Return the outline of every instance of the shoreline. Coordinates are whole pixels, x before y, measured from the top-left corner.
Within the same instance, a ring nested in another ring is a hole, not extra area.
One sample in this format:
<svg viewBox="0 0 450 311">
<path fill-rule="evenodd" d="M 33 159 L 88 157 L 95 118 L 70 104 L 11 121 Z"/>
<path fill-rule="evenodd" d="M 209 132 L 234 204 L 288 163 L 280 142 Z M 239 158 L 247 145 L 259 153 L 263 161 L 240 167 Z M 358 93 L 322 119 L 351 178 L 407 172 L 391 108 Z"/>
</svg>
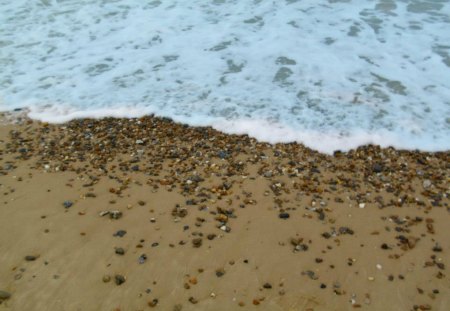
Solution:
<svg viewBox="0 0 450 311">
<path fill-rule="evenodd" d="M 0 310 L 145 310 L 151 308 L 166 310 L 354 310 L 447 310 L 450 306 L 447 266 L 450 258 L 449 204 L 450 152 L 428 152 L 399 150 L 369 145 L 327 156 L 297 143 L 277 144 L 262 143 L 245 135 L 224 134 L 209 127 L 191 127 L 162 118 L 148 116 L 134 119 L 114 118 L 74 120 L 63 124 L 47 124 L 23 118 L 15 124 L 0 123 L 0 184 L 3 195 L 0 205 L 0 289 L 11 296 L 0 300 Z"/>
</svg>

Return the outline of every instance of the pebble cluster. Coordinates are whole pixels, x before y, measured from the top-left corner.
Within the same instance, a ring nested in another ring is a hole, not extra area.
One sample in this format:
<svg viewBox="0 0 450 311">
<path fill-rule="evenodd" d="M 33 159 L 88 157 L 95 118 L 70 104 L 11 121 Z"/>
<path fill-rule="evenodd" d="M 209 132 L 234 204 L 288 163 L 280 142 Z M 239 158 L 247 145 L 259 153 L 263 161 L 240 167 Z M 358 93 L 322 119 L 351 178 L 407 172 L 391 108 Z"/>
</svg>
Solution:
<svg viewBox="0 0 450 311">
<path fill-rule="evenodd" d="M 169 212 L 175 223 L 179 223 L 187 237 L 170 247 L 185 245 L 194 248 L 208 247 L 216 238 L 227 238 L 227 234 L 234 232 L 234 224 L 242 209 L 257 207 L 261 199 L 241 187 L 242 181 L 260 178 L 266 181 L 267 189 L 262 189 L 265 202 L 270 202 L 274 222 L 289 222 L 298 219 L 314 223 L 323 233 L 316 236 L 288 236 L 279 244 L 299 256 L 314 249 L 315 241 L 323 240 L 324 249 L 316 249 L 315 266 L 327 265 L 332 270 L 335 264 L 325 262 L 322 255 L 335 250 L 345 240 L 359 235 L 351 219 L 336 219 L 335 212 L 345 205 L 360 210 L 378 209 L 382 214 L 381 219 L 385 226 L 370 234 L 376 236 L 384 230 L 389 238 L 379 242 L 378 251 L 391 260 L 398 260 L 426 240 L 434 245 L 428 252 L 423 268 L 429 270 L 436 282 L 448 282 L 446 261 L 442 255 L 450 250 L 439 239 L 450 232 L 437 232 L 432 215 L 433 209 L 443 209 L 449 214 L 450 152 L 429 153 L 414 151 L 405 151 L 368 145 L 349 152 L 336 152 L 332 155 L 321 154 L 296 143 L 270 145 L 246 136 L 228 135 L 206 127 L 192 127 L 175 123 L 168 119 L 150 116 L 136 119 L 90 119 L 74 120 L 64 124 L 41 123 L 24 118 L 9 134 L 9 138 L 2 146 L 0 157 L 9 159 L 1 163 L 0 176 L 11 174 L 21 161 L 31 161 L 32 169 L 55 173 L 69 171 L 88 177 L 86 198 L 96 198 L 95 186 L 103 177 L 117 181 L 117 187 L 108 190 L 119 199 L 132 187 L 132 174 L 145 175 L 147 186 L 154 191 L 161 189 L 176 192 L 184 197 L 185 201 L 174 205 Z M 328 290 L 335 295 L 346 295 L 351 306 L 356 308 L 372 304 L 369 292 L 365 297 L 357 297 L 337 282 L 327 284 L 315 269 L 306 269 L 300 273 L 306 281 L 317 282 L 317 290 Z M 440 293 L 431 283 L 429 289 L 416 289 L 427 298 L 420 302 L 411 302 L 410 310 L 432 310 L 433 302 Z M 103 210 L 97 217 L 119 222 L 132 210 L 120 209 Z M 99 275 L 100 281 L 121 286 L 130 281 L 125 274 Z M 119 242 L 112 252 L 118 256 L 127 256 L 127 250 L 120 246 L 120 239 L 127 235 L 126 228 L 110 233 Z M 277 290 L 280 297 L 286 293 L 283 284 L 273 284 L 263 279 L 260 292 Z M 236 301 L 239 307 L 264 304 L 266 298 L 263 294 L 248 301 Z M 198 283 L 198 278 L 191 275 L 182 284 L 187 291 Z M 136 265 L 144 265 L 149 259 L 144 250 L 136 259 Z M 69 200 L 61 202 L 61 208 L 68 210 L 76 208 L 76 202 Z M 337 258 L 351 267 L 358 266 L 357 258 Z M 226 277 L 227 267 L 217 267 L 214 273 L 217 278 Z M 0 288 L 0 303 L 8 300 L 13 296 Z M 403 275 L 386 275 L 386 282 L 405 279 Z M 148 306 L 154 308 L 160 305 L 159 297 L 148 300 Z M 28 262 L 39 260 L 39 255 L 30 254 L 23 259 Z M 202 299 L 192 296 L 185 303 L 198 304 Z M 215 230 L 203 231 L 204 223 L 213 223 Z M 183 220 L 194 217 L 192 226 L 186 225 Z M 174 304 L 173 310 L 182 310 L 183 304 Z M 144 206 L 149 202 L 139 201 L 137 205 Z M 381 264 L 377 264 L 377 270 L 385 269 Z M 375 280 L 374 276 L 367 276 L 369 282 Z M 157 218 L 150 218 L 151 223 L 157 222 Z M 143 248 L 144 239 L 137 246 Z M 158 242 L 150 246 L 158 248 Z"/>
</svg>

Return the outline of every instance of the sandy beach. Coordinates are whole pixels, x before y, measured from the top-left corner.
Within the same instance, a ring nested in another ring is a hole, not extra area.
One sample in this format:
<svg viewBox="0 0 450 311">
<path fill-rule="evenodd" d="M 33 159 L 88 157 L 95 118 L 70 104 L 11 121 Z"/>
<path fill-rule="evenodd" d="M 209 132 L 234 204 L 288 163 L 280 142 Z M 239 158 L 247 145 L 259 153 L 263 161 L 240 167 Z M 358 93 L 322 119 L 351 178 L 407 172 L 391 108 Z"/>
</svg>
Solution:
<svg viewBox="0 0 450 311">
<path fill-rule="evenodd" d="M 450 279 L 448 275 L 450 244 L 450 152 L 429 153 L 365 146 L 349 152 L 324 155 L 296 143 L 271 145 L 243 136 L 223 134 L 210 128 L 192 128 L 162 118 L 77 120 L 64 124 L 44 124 L 19 115 L 3 114 L 0 129 L 0 310 L 221 310 L 450 310 Z"/>
</svg>

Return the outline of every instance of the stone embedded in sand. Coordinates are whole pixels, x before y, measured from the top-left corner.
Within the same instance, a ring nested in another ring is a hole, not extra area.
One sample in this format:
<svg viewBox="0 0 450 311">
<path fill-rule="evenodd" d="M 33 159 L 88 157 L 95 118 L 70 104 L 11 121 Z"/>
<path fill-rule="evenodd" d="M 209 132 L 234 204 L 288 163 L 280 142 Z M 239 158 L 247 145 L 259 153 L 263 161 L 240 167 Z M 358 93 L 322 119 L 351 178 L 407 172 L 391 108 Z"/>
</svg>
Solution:
<svg viewBox="0 0 450 311">
<path fill-rule="evenodd" d="M 355 232 L 351 229 L 347 227 L 340 227 L 339 229 L 339 233 L 342 234 L 348 234 L 353 235 L 354 233 Z"/>
<path fill-rule="evenodd" d="M 25 260 L 28 261 L 35 261 L 38 257 L 39 256 L 28 255 L 26 257 L 25 255 Z"/>
<path fill-rule="evenodd" d="M 112 235 L 115 237 L 121 237 L 125 236 L 127 232 L 124 230 L 118 230 L 117 232 Z"/>
<path fill-rule="evenodd" d="M 66 201 L 65 202 L 64 200 L 63 205 L 66 209 L 71 207 L 72 205 L 73 207 L 73 202 L 68 200 Z"/>
<path fill-rule="evenodd" d="M 123 248 L 119 247 L 117 248 L 115 248 L 115 253 L 119 255 L 123 255 L 125 254 L 125 250 Z"/>
<path fill-rule="evenodd" d="M 435 252 L 442 252 L 442 248 L 439 244 L 435 244 L 435 246 L 431 249 Z"/>
<path fill-rule="evenodd" d="M 115 281 L 116 285 L 120 285 L 124 283 L 125 283 L 126 279 L 124 276 L 120 275 L 115 275 Z"/>
<path fill-rule="evenodd" d="M 202 238 L 194 238 L 192 241 L 192 243 L 195 248 L 199 248 L 202 244 Z"/>
<path fill-rule="evenodd" d="M 110 282 L 111 281 L 111 277 L 108 275 L 104 275 L 102 279 L 103 282 L 106 283 Z"/>
<path fill-rule="evenodd" d="M 148 259 L 147 258 L 146 254 L 142 254 L 139 258 L 138 260 L 139 264 L 141 264 L 146 263 L 144 262 Z"/>
<path fill-rule="evenodd" d="M 2 300 L 6 300 L 10 298 L 11 296 L 12 295 L 8 292 L 1 290 L 0 291 L 0 301 Z"/>
<path fill-rule="evenodd" d="M 272 287 L 272 285 L 271 284 L 266 282 L 263 286 L 263 288 L 267 289 L 271 289 Z"/>
<path fill-rule="evenodd" d="M 281 213 L 279 215 L 280 220 L 281 219 L 288 219 L 290 216 L 290 214 L 285 212 Z"/>
<path fill-rule="evenodd" d="M 154 299 L 148 302 L 148 306 L 154 308 L 152 307 L 156 307 L 159 301 L 158 299 Z"/>
<path fill-rule="evenodd" d="M 110 213 L 109 214 L 111 219 L 116 219 L 116 220 L 122 217 L 123 214 L 121 214 L 123 213 L 117 210 L 114 211 L 110 211 Z"/>
<path fill-rule="evenodd" d="M 225 274 L 225 270 L 222 268 L 220 268 L 216 270 L 215 273 L 217 277 L 221 277 Z"/>
<path fill-rule="evenodd" d="M 193 304 L 197 304 L 198 302 L 198 300 L 193 297 L 191 297 L 188 299 L 190 303 L 191 302 Z"/>
</svg>

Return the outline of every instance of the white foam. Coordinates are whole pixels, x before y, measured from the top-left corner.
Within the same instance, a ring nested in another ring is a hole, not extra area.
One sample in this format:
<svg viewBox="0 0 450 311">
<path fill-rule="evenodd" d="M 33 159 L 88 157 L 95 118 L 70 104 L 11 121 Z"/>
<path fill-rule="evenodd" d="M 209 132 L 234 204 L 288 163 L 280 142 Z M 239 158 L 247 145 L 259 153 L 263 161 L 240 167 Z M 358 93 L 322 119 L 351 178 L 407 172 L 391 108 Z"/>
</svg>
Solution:
<svg viewBox="0 0 450 311">
<path fill-rule="evenodd" d="M 51 122 L 64 122 L 73 118 L 110 116 L 133 117 L 152 113 L 193 125 L 209 125 L 229 133 L 245 133 L 267 142 L 284 142 L 297 141 L 322 152 L 345 150 L 369 143 L 401 148 L 433 151 L 450 149 L 450 87 L 446 79 L 450 74 L 450 31 L 450 1 L 429 2 L 413 1 L 319 1 L 315 0 L 259 1 L 216 0 L 206 1 L 154 1 L 149 3 L 137 0 L 120 1 L 44 0 L 34 2 L 0 0 L 0 109 L 29 108 L 31 117 Z"/>
</svg>

